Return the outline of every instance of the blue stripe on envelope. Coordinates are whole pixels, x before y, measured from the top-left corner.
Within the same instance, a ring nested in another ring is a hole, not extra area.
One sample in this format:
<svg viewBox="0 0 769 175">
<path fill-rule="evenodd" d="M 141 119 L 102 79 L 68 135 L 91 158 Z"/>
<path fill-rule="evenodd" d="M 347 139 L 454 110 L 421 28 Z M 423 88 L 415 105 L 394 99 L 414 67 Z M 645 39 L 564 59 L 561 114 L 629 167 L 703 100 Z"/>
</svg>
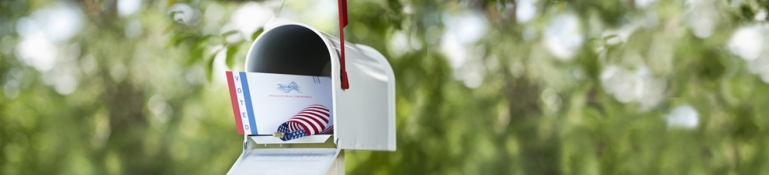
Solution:
<svg viewBox="0 0 769 175">
<path fill-rule="evenodd" d="M 251 135 L 256 135 L 258 134 L 257 130 L 257 126 L 255 120 L 253 108 L 251 100 L 250 90 L 248 86 L 248 80 L 246 77 L 246 73 L 244 72 L 239 72 L 240 74 L 243 92 L 244 92 L 244 97 L 246 102 L 246 106 L 248 114 L 249 120 L 249 124 Z"/>
</svg>

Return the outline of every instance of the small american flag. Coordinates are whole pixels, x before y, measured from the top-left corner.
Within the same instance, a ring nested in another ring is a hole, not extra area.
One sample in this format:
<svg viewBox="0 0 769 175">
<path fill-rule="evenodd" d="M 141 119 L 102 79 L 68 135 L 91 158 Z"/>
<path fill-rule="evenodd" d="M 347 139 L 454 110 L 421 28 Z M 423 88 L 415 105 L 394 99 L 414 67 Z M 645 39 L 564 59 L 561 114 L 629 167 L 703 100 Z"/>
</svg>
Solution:
<svg viewBox="0 0 769 175">
<path fill-rule="evenodd" d="M 330 111 L 326 107 L 322 105 L 315 104 L 309 106 L 305 108 L 290 119 L 284 123 L 279 126 L 277 132 L 274 136 L 279 137 L 281 140 L 286 141 L 306 136 L 317 134 L 324 134 L 333 133 L 333 126 L 329 123 L 330 119 Z"/>
</svg>

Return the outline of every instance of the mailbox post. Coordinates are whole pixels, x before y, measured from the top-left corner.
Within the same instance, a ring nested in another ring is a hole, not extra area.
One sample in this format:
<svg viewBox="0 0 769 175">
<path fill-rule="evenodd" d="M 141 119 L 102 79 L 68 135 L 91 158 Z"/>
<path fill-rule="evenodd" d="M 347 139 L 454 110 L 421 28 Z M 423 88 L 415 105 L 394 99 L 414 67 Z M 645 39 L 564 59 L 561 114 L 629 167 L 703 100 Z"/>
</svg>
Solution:
<svg viewBox="0 0 769 175">
<path fill-rule="evenodd" d="M 227 174 L 250 174 L 254 173 L 269 174 L 344 174 L 344 150 L 396 151 L 395 112 L 395 79 L 391 66 L 384 56 L 373 48 L 363 45 L 348 43 L 341 46 L 339 39 L 302 24 L 283 24 L 267 30 L 255 40 L 248 51 L 245 68 L 246 72 L 253 72 L 318 76 L 330 76 L 333 82 L 332 86 L 333 108 L 332 112 L 334 131 L 333 135 L 313 135 L 285 142 L 272 136 L 252 135 L 245 135 L 243 146 L 244 151 Z M 341 89 L 340 72 L 340 47 L 346 47 L 346 70 L 350 88 L 345 90 Z M 283 170 L 289 167 L 295 168 Z"/>
</svg>

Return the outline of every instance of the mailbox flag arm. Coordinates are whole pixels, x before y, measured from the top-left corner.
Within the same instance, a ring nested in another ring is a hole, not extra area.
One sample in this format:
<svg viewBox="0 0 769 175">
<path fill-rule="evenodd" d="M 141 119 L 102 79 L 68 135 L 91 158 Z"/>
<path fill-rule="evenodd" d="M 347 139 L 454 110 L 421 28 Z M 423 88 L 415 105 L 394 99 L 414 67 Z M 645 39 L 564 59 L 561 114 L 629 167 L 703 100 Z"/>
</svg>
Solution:
<svg viewBox="0 0 769 175">
<path fill-rule="evenodd" d="M 340 37 L 341 52 L 340 59 L 341 81 L 343 91 L 344 90 L 349 89 L 349 84 L 346 70 L 345 57 L 345 48 L 344 41 L 345 43 L 344 34 L 344 27 L 348 24 L 347 13 L 347 5 L 346 0 L 338 0 L 339 23 Z"/>
</svg>

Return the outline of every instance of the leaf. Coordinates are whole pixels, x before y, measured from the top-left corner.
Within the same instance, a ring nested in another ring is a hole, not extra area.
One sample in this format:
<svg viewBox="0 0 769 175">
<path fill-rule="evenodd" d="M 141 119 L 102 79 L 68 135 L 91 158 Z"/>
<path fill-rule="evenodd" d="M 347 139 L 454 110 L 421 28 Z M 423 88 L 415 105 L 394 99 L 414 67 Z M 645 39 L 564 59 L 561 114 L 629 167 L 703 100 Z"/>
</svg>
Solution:
<svg viewBox="0 0 769 175">
<path fill-rule="evenodd" d="M 211 34 L 207 34 L 205 35 L 204 35 L 198 38 L 197 42 L 198 44 L 203 43 L 209 40 L 213 35 Z"/>
<path fill-rule="evenodd" d="M 749 5 L 743 4 L 744 5 L 740 6 L 740 9 L 743 16 L 748 19 L 753 19 L 755 15 L 755 14 Z"/>
<path fill-rule="evenodd" d="M 584 47 L 584 48 L 579 58 L 580 62 L 579 62 L 586 73 L 591 79 L 597 80 L 600 73 L 600 64 L 598 58 L 598 57 L 591 47 Z"/>
<path fill-rule="evenodd" d="M 226 32 L 220 35 L 225 38 L 229 36 L 230 35 L 236 34 L 240 32 L 236 30 L 234 30 Z"/>
<path fill-rule="evenodd" d="M 400 12 L 402 12 L 404 8 L 402 2 L 398 0 L 388 0 L 388 5 L 392 11 L 397 12 L 400 14 Z"/>
<path fill-rule="evenodd" d="M 614 45 L 621 44 L 622 42 L 622 41 L 619 36 L 620 35 L 614 34 L 612 35 L 610 35 L 603 37 L 604 44 L 609 45 Z M 610 39 L 611 41 L 613 39 L 615 39 L 619 42 L 615 43 L 610 43 Z"/>
<path fill-rule="evenodd" d="M 215 52 L 208 58 L 208 61 L 205 67 L 206 72 L 206 76 L 209 83 L 210 82 L 212 81 L 212 71 L 215 58 L 218 52 L 219 51 Z"/>
<path fill-rule="evenodd" d="M 587 42 L 592 49 L 596 49 L 601 47 L 605 47 L 606 45 L 605 41 L 603 39 L 599 38 L 589 38 Z"/>
<path fill-rule="evenodd" d="M 227 47 L 226 56 L 226 63 L 228 67 L 228 68 L 232 69 L 234 66 L 235 60 L 234 56 L 235 56 L 239 49 L 238 45 L 231 45 Z"/>
<path fill-rule="evenodd" d="M 171 46 L 177 46 L 177 47 L 183 42 L 194 37 L 194 35 L 185 33 L 181 33 L 183 34 L 178 34 L 174 35 L 172 39 Z"/>
<path fill-rule="evenodd" d="M 175 28 L 176 30 L 177 25 L 176 27 L 176 23 L 169 23 L 169 26 L 168 24 L 167 28 L 164 29 L 164 33 L 171 33 Z"/>
<path fill-rule="evenodd" d="M 185 22 L 184 20 L 186 19 L 182 18 L 178 19 L 175 18 L 176 14 L 184 14 L 184 12 L 182 11 L 172 11 L 168 13 L 168 17 L 173 21 L 176 23 L 181 23 Z"/>
<path fill-rule="evenodd" d="M 263 34 L 264 28 L 260 28 L 260 29 L 253 33 L 251 37 L 251 39 L 252 41 L 256 39 L 257 37 L 261 35 L 262 32 Z"/>
<path fill-rule="evenodd" d="M 172 11 L 168 13 L 168 17 L 170 17 L 173 21 L 175 14 L 180 13 L 184 13 L 183 11 L 179 10 L 175 11 Z"/>
<path fill-rule="evenodd" d="M 200 48 L 195 48 L 197 49 L 191 49 L 190 53 L 190 57 L 187 60 L 187 62 L 185 62 L 184 67 L 188 67 L 193 64 L 197 62 L 202 59 L 203 55 L 204 49 Z"/>
</svg>

